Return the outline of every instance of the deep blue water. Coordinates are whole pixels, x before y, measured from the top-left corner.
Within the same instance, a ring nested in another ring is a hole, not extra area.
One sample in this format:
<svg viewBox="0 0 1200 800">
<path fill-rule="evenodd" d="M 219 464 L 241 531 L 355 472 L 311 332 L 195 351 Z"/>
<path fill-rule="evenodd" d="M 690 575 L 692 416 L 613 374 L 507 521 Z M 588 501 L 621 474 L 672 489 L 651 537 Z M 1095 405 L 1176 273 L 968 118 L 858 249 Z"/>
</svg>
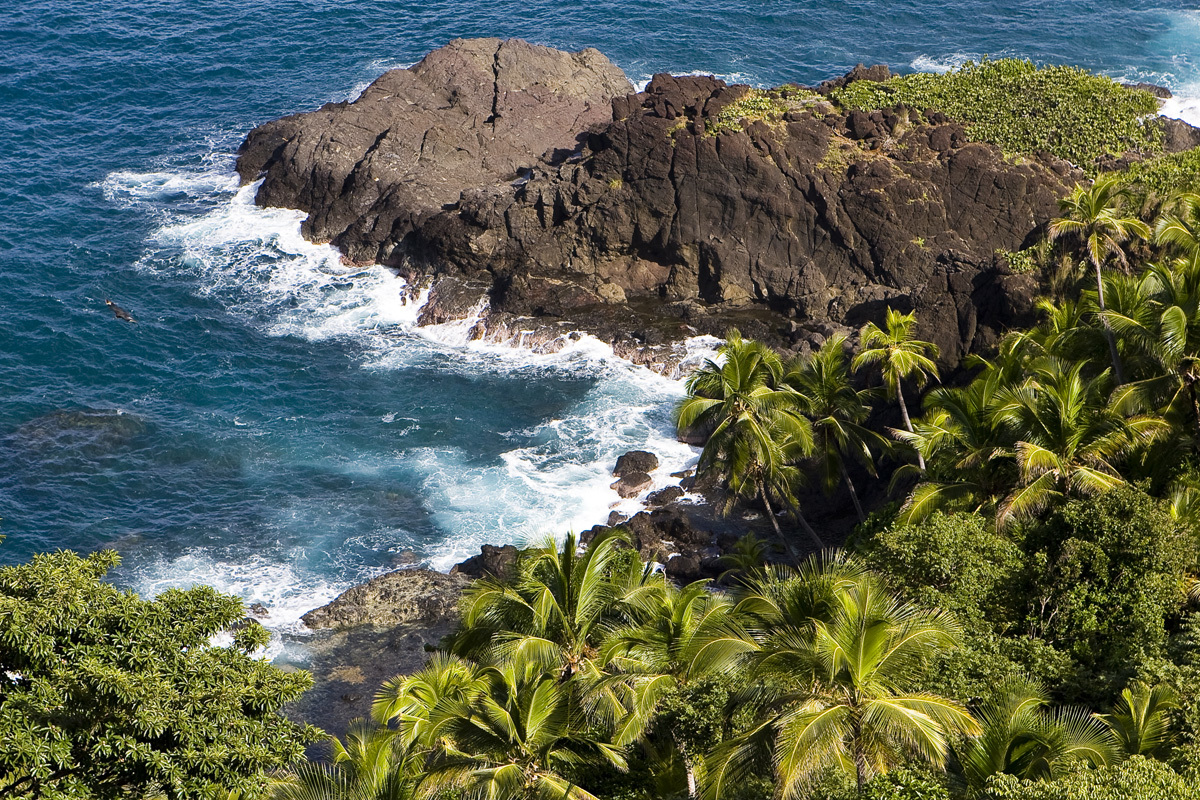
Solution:
<svg viewBox="0 0 1200 800">
<path fill-rule="evenodd" d="M 817 82 L 860 62 L 884 62 L 900 69 L 940 69 L 986 53 L 1077 64 L 1119 77 L 1164 82 L 1181 93 L 1173 112 L 1195 115 L 1200 89 L 1200 14 L 1179 3 L 866 0 L 699 2 L 344 2 L 14 0 L 0 19 L 0 531 L 0 562 L 20 560 L 41 549 L 117 547 L 127 559 L 116 579 L 145 591 L 202 580 L 272 606 L 280 625 L 352 582 L 409 557 L 447 566 L 479 545 L 593 524 L 614 501 L 605 472 L 622 449 L 648 444 L 681 465 L 693 454 L 670 441 L 667 414 L 679 385 L 604 357 L 593 348 L 548 358 L 462 347 L 454 329 L 414 335 L 393 278 L 380 270 L 346 271 L 328 251 L 298 240 L 296 214 L 255 210 L 231 178 L 232 151 L 255 123 L 353 95 L 385 69 L 408 64 L 455 36 L 515 36 L 563 48 L 599 47 L 638 82 L 659 71 L 703 71 L 750 83 Z M 132 310 L 139 324 L 121 324 L 102 305 L 107 296 Z"/>
</svg>

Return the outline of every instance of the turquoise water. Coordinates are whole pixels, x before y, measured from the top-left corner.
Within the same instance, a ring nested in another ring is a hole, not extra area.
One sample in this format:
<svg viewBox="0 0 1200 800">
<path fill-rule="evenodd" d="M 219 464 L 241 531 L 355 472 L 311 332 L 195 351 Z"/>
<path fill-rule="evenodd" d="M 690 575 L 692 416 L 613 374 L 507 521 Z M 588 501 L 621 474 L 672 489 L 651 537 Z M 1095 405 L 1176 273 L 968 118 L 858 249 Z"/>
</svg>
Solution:
<svg viewBox="0 0 1200 800">
<path fill-rule="evenodd" d="M 352 97 L 385 69 L 409 64 L 455 36 L 515 36 L 563 48 L 599 47 L 638 82 L 659 71 L 708 72 L 753 84 L 820 81 L 864 60 L 904 69 L 944 69 L 984 53 L 1080 64 L 1121 78 L 1164 82 L 1181 94 L 1167 109 L 1178 116 L 1200 117 L 1200 14 L 1174 3 L 1064 2 L 595 2 L 169 2 L 17 0 L 0 21 L 0 528 L 0 561 L 16 561 L 44 549 L 116 547 L 126 558 L 117 579 L 144 592 L 203 580 L 272 608 L 271 624 L 283 628 L 345 586 L 413 558 L 444 568 L 488 542 L 515 541 L 599 522 L 615 501 L 606 472 L 624 449 L 647 445 L 680 467 L 695 453 L 671 440 L 667 416 L 680 385 L 615 360 L 593 343 L 551 357 L 464 345 L 461 326 L 414 333 L 415 308 L 400 303 L 396 279 L 382 270 L 348 270 L 330 250 L 300 240 L 297 214 L 256 209 L 231 176 L 232 153 L 249 128 L 273 117 Z M 102 303 L 110 296 L 140 320 L 129 326 L 113 318 Z"/>
</svg>

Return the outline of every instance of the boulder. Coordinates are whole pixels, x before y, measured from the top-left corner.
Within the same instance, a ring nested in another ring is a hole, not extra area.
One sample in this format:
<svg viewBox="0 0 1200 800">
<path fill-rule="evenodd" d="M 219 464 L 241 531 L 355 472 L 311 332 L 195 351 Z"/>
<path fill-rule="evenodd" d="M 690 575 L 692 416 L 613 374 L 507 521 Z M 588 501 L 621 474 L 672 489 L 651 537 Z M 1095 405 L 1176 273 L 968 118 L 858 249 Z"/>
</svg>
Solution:
<svg viewBox="0 0 1200 800">
<path fill-rule="evenodd" d="M 612 473 L 616 478 L 633 473 L 649 473 L 658 468 L 659 462 L 656 455 L 648 451 L 637 450 L 626 453 L 619 457 Z"/>
<path fill-rule="evenodd" d="M 614 489 L 622 499 L 635 497 L 650 488 L 653 484 L 653 480 L 648 474 L 641 472 L 630 472 L 625 474 L 617 481 L 611 484 L 610 488 Z"/>
<path fill-rule="evenodd" d="M 701 559 L 694 555 L 674 555 L 665 565 L 666 576 L 679 583 L 689 583 L 704 577 L 701 571 Z"/>
<path fill-rule="evenodd" d="M 483 544 L 480 554 L 469 558 L 453 567 L 450 572 L 451 575 L 460 575 L 475 579 L 486 577 L 494 577 L 502 579 L 507 579 L 513 576 L 520 551 L 513 545 L 496 546 L 488 544 Z"/>
<path fill-rule="evenodd" d="M 654 507 L 668 505 L 683 497 L 685 491 L 679 486 L 671 486 L 651 493 L 646 499 L 646 505 Z"/>
<path fill-rule="evenodd" d="M 459 598 L 467 582 L 466 578 L 423 569 L 406 569 L 391 572 L 349 589 L 328 604 L 305 614 L 301 618 L 306 626 L 314 630 L 369 625 L 379 627 L 392 627 L 410 622 L 441 623 L 456 617 Z"/>
</svg>

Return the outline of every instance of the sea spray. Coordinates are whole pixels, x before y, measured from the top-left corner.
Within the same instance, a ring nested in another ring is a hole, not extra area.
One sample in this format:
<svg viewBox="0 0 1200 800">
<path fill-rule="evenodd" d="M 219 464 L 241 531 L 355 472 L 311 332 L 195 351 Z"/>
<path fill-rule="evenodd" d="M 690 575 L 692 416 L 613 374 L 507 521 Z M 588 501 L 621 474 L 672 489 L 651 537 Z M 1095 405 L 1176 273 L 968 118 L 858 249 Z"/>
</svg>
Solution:
<svg viewBox="0 0 1200 800">
<path fill-rule="evenodd" d="M 356 535 L 352 500 L 339 510 L 317 499 L 311 506 L 296 497 L 268 528 L 291 532 L 254 555 L 196 547 L 176 556 L 140 559 L 131 567 L 133 585 L 152 594 L 167 586 L 210 583 L 269 609 L 263 622 L 276 631 L 297 632 L 300 614 L 325 602 L 344 588 L 395 567 L 401 550 L 414 550 L 417 560 L 443 570 L 476 552 L 483 543 L 531 543 L 603 522 L 614 509 L 630 515 L 640 509 L 640 498 L 620 500 L 610 488 L 612 467 L 620 453 L 637 448 L 651 449 L 661 458 L 652 489 L 676 483 L 670 474 L 694 466 L 697 450 L 674 440 L 669 410 L 683 393 L 681 376 L 711 355 L 719 340 L 702 336 L 685 343 L 688 354 L 674 376 L 663 376 L 616 358 L 609 346 L 586 334 L 565 338 L 558 352 L 541 354 L 473 337 L 475 325 L 487 310 L 484 302 L 466 319 L 419 328 L 416 323 L 429 291 L 405 292 L 404 281 L 382 266 L 347 265 L 333 247 L 307 242 L 300 233 L 302 212 L 257 207 L 253 202 L 257 184 L 242 186 L 221 168 L 200 174 L 115 172 L 102 183 L 108 199 L 147 210 L 165 221 L 150 236 L 138 267 L 149 277 L 190 276 L 196 294 L 219 303 L 231 315 L 268 336 L 297 338 L 318 345 L 347 345 L 360 370 L 403 382 L 419 381 L 429 392 L 450 381 L 470 382 L 489 375 L 517 382 L 535 393 L 563 379 L 589 387 L 559 412 L 524 428 L 481 431 L 486 437 L 512 442 L 489 459 L 473 451 L 468 419 L 427 420 L 405 407 L 379 415 L 380 434 L 392 447 L 346 453 L 342 473 L 352 484 L 397 482 L 422 503 L 440 536 L 435 542 L 386 527 Z M 310 547 L 284 541 L 296 537 L 306 524 L 315 533 Z M 358 552 L 377 555 L 353 563 Z M 235 419 L 234 424 L 255 428 L 255 423 Z"/>
</svg>

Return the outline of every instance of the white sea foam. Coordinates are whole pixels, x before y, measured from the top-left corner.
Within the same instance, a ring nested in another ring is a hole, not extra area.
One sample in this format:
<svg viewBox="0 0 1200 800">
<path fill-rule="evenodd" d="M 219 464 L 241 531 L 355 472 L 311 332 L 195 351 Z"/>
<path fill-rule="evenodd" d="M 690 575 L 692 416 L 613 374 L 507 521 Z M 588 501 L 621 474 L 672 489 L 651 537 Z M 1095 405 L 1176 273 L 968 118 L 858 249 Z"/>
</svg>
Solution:
<svg viewBox="0 0 1200 800">
<path fill-rule="evenodd" d="M 1200 126 L 1200 84 L 1195 84 L 1182 87 L 1174 92 L 1172 97 L 1163 102 L 1160 112 L 1163 116 L 1180 119 L 1194 126 Z"/>
<path fill-rule="evenodd" d="M 720 73 L 708 70 L 691 70 L 685 72 L 681 71 L 677 72 L 671 71 L 672 75 L 689 76 L 710 76 L 723 81 L 729 85 L 744 84 L 764 89 L 768 84 L 747 73 L 739 72 Z M 644 75 L 629 79 L 638 92 L 644 92 L 653 77 Z"/>
<path fill-rule="evenodd" d="M 223 558 L 200 548 L 195 548 L 177 557 L 140 564 L 128 578 L 132 588 L 144 597 L 152 597 L 169 588 L 188 588 L 199 585 L 209 585 L 223 593 L 242 598 L 246 605 L 260 604 L 268 609 L 269 615 L 259 620 L 275 634 L 263 655 L 273 659 L 284 650 L 280 633 L 305 633 L 306 629 L 300 618 L 306 612 L 329 602 L 348 587 L 343 584 L 327 581 L 298 569 L 290 560 L 302 558 L 303 553 L 279 554 L 240 554 L 235 558 Z M 369 579 L 372 573 L 364 572 L 360 579 Z"/>
<path fill-rule="evenodd" d="M 668 411 L 683 392 L 682 383 L 617 358 L 609 346 L 586 334 L 567 341 L 559 353 L 543 354 L 471 339 L 474 318 L 421 328 L 415 324 L 427 293 L 406 301 L 403 281 L 383 267 L 346 265 L 333 247 L 310 243 L 300 235 L 301 212 L 257 207 L 253 201 L 257 185 L 239 188 L 228 172 L 215 171 L 195 174 L 114 173 L 104 183 L 111 198 L 143 197 L 169 219 L 149 240 L 149 251 L 138 265 L 147 272 L 192 275 L 197 293 L 217 298 L 232 315 L 271 335 L 300 337 L 314 342 L 353 339 L 363 369 L 402 373 L 413 366 L 472 376 L 489 373 L 534 381 L 558 375 L 593 378 L 594 383 L 579 401 L 529 430 L 512 432 L 515 447 L 490 461 L 457 446 L 408 448 L 345 465 L 349 470 L 410 475 L 443 538 L 441 542 L 421 543 L 405 539 L 403 532 L 376 531 L 339 545 L 343 561 L 352 550 L 381 553 L 414 546 L 433 567 L 444 569 L 477 551 L 482 543 L 527 542 L 604 522 L 610 510 L 637 511 L 641 497 L 622 501 L 610 487 L 615 459 L 629 449 L 650 449 L 661 458 L 653 489 L 677 482 L 669 474 L 695 465 L 697 450 L 675 441 Z M 350 584 L 374 574 L 342 563 L 342 580 L 327 580 L 295 563 L 296 553 L 264 551 L 243 563 L 232 563 L 197 549 L 183 557 L 146 564 L 137 569 L 139 589 L 152 593 L 168 586 L 208 583 L 269 608 L 268 627 L 295 630 L 301 613 L 324 603 Z M 327 519 L 317 509 L 279 510 L 300 518 L 274 520 L 282 530 L 355 531 L 352 506 Z M 710 336 L 689 341 L 687 365 L 701 364 L 719 342 Z M 408 411 L 408 416 L 386 413 L 379 424 L 428 433 L 430 427 Z M 175 197 L 206 199 L 206 211 L 188 202 L 185 214 L 171 211 Z"/>
<path fill-rule="evenodd" d="M 149 202 L 160 202 L 182 197 L 193 198 L 235 191 L 238 185 L 237 175 L 223 171 L 216 171 L 193 174 L 184 174 L 164 171 L 141 173 L 125 171 L 118 171 L 111 174 L 99 184 L 105 198 L 111 202 L 135 204 Z"/>
<path fill-rule="evenodd" d="M 956 70 L 969 61 L 977 61 L 981 58 L 980 54 L 955 52 L 947 55 L 935 57 L 924 54 L 918 56 L 910 62 L 910 67 L 914 70 L 920 72 L 928 72 L 942 74 Z"/>
</svg>

